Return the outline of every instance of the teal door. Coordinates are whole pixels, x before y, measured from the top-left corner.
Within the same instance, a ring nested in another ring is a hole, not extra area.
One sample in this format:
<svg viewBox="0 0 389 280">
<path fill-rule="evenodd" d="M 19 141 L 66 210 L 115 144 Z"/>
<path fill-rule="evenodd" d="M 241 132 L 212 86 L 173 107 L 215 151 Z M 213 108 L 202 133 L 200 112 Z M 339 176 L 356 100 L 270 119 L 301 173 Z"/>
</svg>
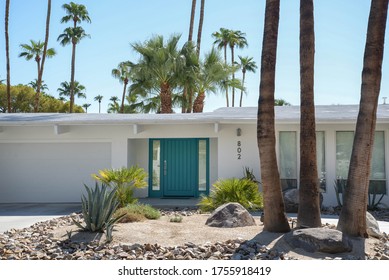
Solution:
<svg viewBox="0 0 389 280">
<path fill-rule="evenodd" d="M 198 166 L 196 142 L 194 139 L 168 139 L 163 141 L 162 166 L 163 166 L 162 187 L 164 196 L 194 196 L 197 183 L 197 173 Z"/>
<path fill-rule="evenodd" d="M 208 163 L 208 139 L 152 139 L 150 142 L 150 165 L 149 197 L 197 197 L 202 193 L 207 194 L 209 190 L 208 184 L 209 180 Z"/>
</svg>

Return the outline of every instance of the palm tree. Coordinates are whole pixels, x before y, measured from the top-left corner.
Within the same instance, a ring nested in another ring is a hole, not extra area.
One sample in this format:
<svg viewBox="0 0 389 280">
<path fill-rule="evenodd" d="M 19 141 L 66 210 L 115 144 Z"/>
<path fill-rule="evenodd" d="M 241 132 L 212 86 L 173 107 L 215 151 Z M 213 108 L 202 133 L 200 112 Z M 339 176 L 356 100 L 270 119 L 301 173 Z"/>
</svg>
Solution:
<svg viewBox="0 0 389 280">
<path fill-rule="evenodd" d="M 205 93 L 207 91 L 213 92 L 215 93 L 221 81 L 225 80 L 231 74 L 231 69 L 226 66 L 223 62 L 217 51 L 213 48 L 205 57 L 204 61 L 205 62 L 201 63 L 199 72 L 197 76 L 197 83 L 196 90 L 198 93 L 193 105 L 193 112 L 198 113 L 203 112 Z"/>
<path fill-rule="evenodd" d="M 86 103 L 81 106 L 85 109 L 85 110 L 87 114 L 88 109 L 91 105 L 92 104 Z"/>
<path fill-rule="evenodd" d="M 119 64 L 117 68 L 113 69 L 112 70 L 112 76 L 118 79 L 124 85 L 123 90 L 122 97 L 122 101 L 120 109 L 120 113 L 124 113 L 124 104 L 127 86 L 131 75 L 131 67 L 134 64 L 128 61 L 127 62 L 123 62 Z"/>
<path fill-rule="evenodd" d="M 274 105 L 277 106 L 289 106 L 292 104 L 283 99 L 275 99 Z"/>
<path fill-rule="evenodd" d="M 22 50 L 18 57 L 24 57 L 28 61 L 34 59 L 37 65 L 37 74 L 38 78 L 36 79 L 37 83 L 35 88 L 36 92 L 34 108 L 34 112 L 38 112 L 40 95 L 41 89 L 42 78 L 41 69 L 42 69 L 41 62 L 43 55 L 45 47 L 45 42 L 30 40 L 30 44 L 21 44 L 20 46 Z M 56 53 L 55 48 L 49 48 L 51 49 L 46 49 L 46 53 L 45 57 L 52 58 Z"/>
<path fill-rule="evenodd" d="M 247 71 L 255 73 L 257 68 L 256 62 L 252 60 L 255 58 L 251 57 L 247 57 L 238 56 L 240 60 L 240 65 L 242 72 L 242 86 L 244 87 L 245 80 L 245 76 Z M 241 90 L 240 101 L 239 106 L 242 107 L 243 94 L 243 90 Z"/>
<path fill-rule="evenodd" d="M 83 28 L 76 25 L 84 21 L 90 23 L 91 21 L 87 10 L 85 6 L 80 4 L 76 4 L 73 2 L 68 3 L 70 4 L 65 4 L 61 7 L 65 8 L 66 16 L 62 17 L 61 23 L 66 23 L 73 20 L 73 27 L 69 27 L 65 29 L 63 33 L 59 36 L 57 40 L 60 41 L 61 45 L 65 46 L 71 43 L 72 45 L 71 73 L 71 79 L 70 83 L 71 87 L 70 96 L 70 113 L 74 112 L 73 111 L 74 99 L 75 65 L 75 61 L 76 45 L 84 38 L 90 35 L 86 34 Z"/>
<path fill-rule="evenodd" d="M 344 203 L 340 215 L 337 227 L 345 234 L 354 236 L 367 237 L 366 215 L 368 200 L 368 192 L 371 167 L 371 162 L 376 122 L 376 115 L 382 75 L 382 64 L 384 48 L 385 29 L 387 20 L 388 0 L 372 0 L 371 5 L 368 23 L 363 67 L 360 105 L 349 168 L 347 186 L 344 192 Z"/>
<path fill-rule="evenodd" d="M 42 80 L 44 69 L 45 61 L 47 54 L 48 43 L 49 37 L 49 31 L 51 12 L 51 0 L 48 0 L 48 4 L 46 20 L 46 25 L 45 38 L 43 51 L 41 63 L 41 67 L 38 72 L 37 86 L 35 100 L 35 106 L 34 111 L 37 112 L 39 107 L 39 101 L 41 88 Z"/>
<path fill-rule="evenodd" d="M 72 94 L 71 84 L 69 82 L 65 81 L 60 84 L 61 87 L 56 90 L 59 92 L 59 96 L 62 96 L 71 98 Z M 76 81 L 74 81 L 73 92 L 73 99 L 75 95 L 78 98 L 86 98 L 85 90 L 85 86 Z"/>
<path fill-rule="evenodd" d="M 272 232 L 286 232 L 290 230 L 287 218 L 284 211 L 284 203 L 281 188 L 280 176 L 279 176 L 275 146 L 276 142 L 275 137 L 274 98 L 275 84 L 275 75 L 276 57 L 278 33 L 280 0 L 266 0 L 265 19 L 261 61 L 260 88 L 260 93 L 258 103 L 257 130 L 257 137 L 260 159 L 261 173 L 264 201 L 264 230 Z"/>
<path fill-rule="evenodd" d="M 205 0 L 201 0 L 200 12 L 199 23 L 198 29 L 197 42 L 197 55 L 199 58 L 200 52 L 201 40 L 202 34 L 202 30 L 203 26 L 204 16 Z"/>
<path fill-rule="evenodd" d="M 9 44 L 9 32 L 8 28 L 10 3 L 10 0 L 6 0 L 5 13 L 5 33 L 6 53 L 6 61 L 7 81 L 7 112 L 11 114 L 11 95 L 10 90 L 11 92 L 10 72 L 10 63 Z"/>
<path fill-rule="evenodd" d="M 118 113 L 120 109 L 119 104 L 120 99 L 116 96 L 112 96 L 110 99 L 111 102 L 112 100 L 112 103 L 109 103 L 108 108 L 108 113 Z"/>
<path fill-rule="evenodd" d="M 192 0 L 191 12 L 190 21 L 189 32 L 188 37 L 188 41 L 192 41 L 193 36 L 194 22 L 196 6 L 196 0 Z"/>
<path fill-rule="evenodd" d="M 230 32 L 230 30 L 225 28 L 220 28 L 220 32 L 215 32 L 211 35 L 215 38 L 214 45 L 216 45 L 218 49 L 223 49 L 224 53 L 224 60 L 226 65 L 227 63 L 227 48 L 229 40 Z M 229 100 L 228 91 L 228 87 L 225 87 L 226 93 L 226 106 L 229 107 Z"/>
<path fill-rule="evenodd" d="M 71 83 L 70 102 L 70 113 L 72 113 L 73 112 L 75 89 L 74 90 L 75 74 L 75 63 L 76 45 L 84 38 L 89 36 L 89 35 L 85 33 L 84 29 L 81 27 L 71 28 L 73 27 L 69 27 L 64 30 L 64 32 L 58 38 L 58 40 L 62 46 L 65 46 L 71 43 L 72 45 L 71 76 L 71 80 L 70 85 Z"/>
<path fill-rule="evenodd" d="M 321 227 L 320 200 L 320 193 L 317 166 L 316 149 L 316 134 L 315 117 L 314 94 L 314 54 L 315 50 L 313 0 L 300 0 L 300 86 L 301 90 L 300 145 L 300 173 L 299 204 L 297 222 L 297 226 L 316 227 Z"/>
<path fill-rule="evenodd" d="M 179 51 L 177 50 L 177 46 L 180 36 L 178 35 L 174 35 L 164 44 L 163 36 L 155 36 L 148 41 L 142 44 L 138 43 L 133 44 L 133 49 L 141 55 L 140 62 L 133 66 L 135 75 L 134 79 L 137 83 L 142 82 L 144 89 L 151 91 L 156 90 L 160 98 L 161 108 L 161 113 L 172 113 L 172 90 L 177 83 L 179 78 L 181 69 L 185 66 L 185 58 L 179 55 Z"/>
<path fill-rule="evenodd" d="M 38 86 L 38 80 L 36 79 L 32 81 L 27 85 L 30 85 L 35 91 L 36 93 Z M 49 90 L 48 89 L 47 83 L 46 85 L 43 80 L 41 82 L 40 89 L 43 94 L 45 90 Z"/>
<path fill-rule="evenodd" d="M 239 48 L 243 48 L 248 45 L 245 37 L 245 33 L 242 32 L 238 30 L 236 31 L 230 30 L 229 38 L 228 42 L 231 52 L 231 64 L 233 65 L 235 64 L 234 51 L 235 47 Z M 234 107 L 235 99 L 235 90 L 236 89 L 232 88 L 232 107 Z M 232 79 L 235 79 L 235 74 L 233 71 L 232 75 Z"/>
<path fill-rule="evenodd" d="M 98 101 L 99 105 L 99 113 L 101 113 L 101 102 L 103 98 L 103 96 L 102 95 L 98 95 L 94 97 L 94 101 Z"/>
</svg>

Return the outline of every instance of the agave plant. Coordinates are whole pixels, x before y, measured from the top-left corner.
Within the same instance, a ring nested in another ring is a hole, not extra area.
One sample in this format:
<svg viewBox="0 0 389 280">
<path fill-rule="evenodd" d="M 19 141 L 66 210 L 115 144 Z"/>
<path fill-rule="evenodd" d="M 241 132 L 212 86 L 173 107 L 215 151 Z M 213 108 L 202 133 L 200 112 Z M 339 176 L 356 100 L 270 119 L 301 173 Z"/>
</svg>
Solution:
<svg viewBox="0 0 389 280">
<path fill-rule="evenodd" d="M 236 202 L 240 204 L 247 209 L 252 210 L 259 209 L 263 207 L 263 198 L 261 193 L 259 192 L 257 183 L 249 179 L 243 178 L 245 179 L 230 178 L 232 179 L 219 180 L 213 185 L 214 187 L 209 196 L 203 196 L 199 204 L 201 210 L 206 211 L 211 211 L 215 209 L 221 205 L 230 202 Z"/>
<path fill-rule="evenodd" d="M 134 188 L 143 188 L 147 186 L 146 179 L 148 175 L 143 168 L 140 168 L 136 165 L 129 168 L 124 167 L 119 169 L 107 169 L 99 170 L 98 174 L 92 174 L 92 177 L 97 180 L 100 181 L 115 190 L 116 196 L 119 202 L 119 207 L 124 207 L 128 204 L 138 202 L 133 196 Z"/>
<path fill-rule="evenodd" d="M 118 207 L 119 203 L 115 195 L 115 191 L 109 189 L 104 183 L 100 188 L 97 182 L 94 189 L 89 188 L 86 184 L 85 187 L 87 192 L 87 196 L 83 195 L 81 199 L 82 205 L 82 212 L 85 224 L 84 226 L 79 222 L 72 218 L 74 223 L 80 228 L 86 231 L 95 232 L 102 232 L 106 231 L 108 237 L 109 233 L 112 237 L 112 232 L 113 226 L 116 222 L 122 218 L 122 215 L 114 218 L 113 215 Z"/>
</svg>

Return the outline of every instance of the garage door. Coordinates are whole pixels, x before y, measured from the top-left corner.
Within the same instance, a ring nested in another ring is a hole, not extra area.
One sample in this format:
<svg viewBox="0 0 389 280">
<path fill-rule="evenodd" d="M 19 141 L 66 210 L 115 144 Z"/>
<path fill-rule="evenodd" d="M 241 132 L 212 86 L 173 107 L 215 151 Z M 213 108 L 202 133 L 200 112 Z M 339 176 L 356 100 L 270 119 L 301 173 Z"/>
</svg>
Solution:
<svg viewBox="0 0 389 280">
<path fill-rule="evenodd" d="M 94 186 L 94 181 L 91 177 L 91 173 L 95 173 L 100 169 L 111 167 L 111 143 L 105 143 L 0 143 L 0 203 L 8 203 L 73 202 L 80 202 L 81 195 L 84 190 L 84 183 L 90 186 Z"/>
</svg>

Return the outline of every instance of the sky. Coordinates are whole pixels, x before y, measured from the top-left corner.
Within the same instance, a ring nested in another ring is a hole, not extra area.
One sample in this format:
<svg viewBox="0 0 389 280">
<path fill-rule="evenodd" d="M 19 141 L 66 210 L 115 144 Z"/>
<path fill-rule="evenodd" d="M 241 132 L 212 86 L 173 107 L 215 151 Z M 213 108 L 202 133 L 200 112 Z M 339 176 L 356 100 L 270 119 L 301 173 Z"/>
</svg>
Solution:
<svg viewBox="0 0 389 280">
<path fill-rule="evenodd" d="M 111 72 L 122 61 L 136 61 L 138 57 L 131 47 L 132 43 L 143 42 L 155 35 L 163 35 L 166 39 L 173 34 L 182 34 L 180 45 L 184 44 L 188 36 L 191 0 L 113 0 L 107 1 L 82 0 L 74 2 L 86 5 L 92 22 L 80 24 L 91 37 L 83 39 L 77 46 L 75 79 L 85 86 L 87 99 L 76 99 L 77 104 L 91 103 L 87 113 L 98 113 L 98 104 L 93 98 L 98 95 L 104 95 L 101 111 L 106 113 L 110 96 L 121 96 L 123 87 L 118 80 L 112 77 Z M 370 0 L 326 0 L 314 2 L 315 32 L 315 101 L 316 105 L 341 104 L 358 104 L 360 98 L 361 76 L 368 18 L 370 6 Z M 259 91 L 260 62 L 265 8 L 265 0 L 206 0 L 201 51 L 201 56 L 210 51 L 213 45 L 214 39 L 211 34 L 222 27 L 245 32 L 249 47 L 236 50 L 236 55 L 253 57 L 258 67 L 257 73 L 247 73 L 245 86 L 248 91 L 243 100 L 243 106 L 257 106 Z M 17 57 L 21 51 L 20 44 L 28 43 L 30 39 L 44 41 L 47 0 L 11 0 L 9 23 L 11 67 L 11 85 L 26 84 L 37 78 L 36 62 Z M 277 54 L 276 81 L 275 97 L 284 99 L 293 105 L 300 105 L 299 56 L 299 0 L 281 0 L 279 34 Z M 55 48 L 57 56 L 46 60 L 43 79 L 49 89 L 50 94 L 58 97 L 57 90 L 61 82 L 70 80 L 71 46 L 62 47 L 56 39 L 69 24 L 61 24 L 60 19 L 65 15 L 62 5 L 71 1 L 53 0 L 51 17 L 49 47 Z M 211 93 L 206 96 L 204 111 L 210 111 L 226 106 L 223 92 L 216 94 Z M 380 104 L 384 97 L 389 96 L 388 59 L 384 56 Z M 1 35 L 0 46 L 0 79 L 6 79 L 5 40 Z M 200 2 L 198 1 L 195 21 L 194 40 L 196 40 Z M 1 0 L 0 18 L 4 20 L 5 1 Z M 237 72 L 236 76 L 241 79 L 241 73 Z M 238 89 L 236 97 L 241 93 Z"/>
</svg>

